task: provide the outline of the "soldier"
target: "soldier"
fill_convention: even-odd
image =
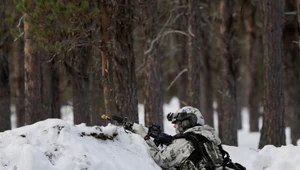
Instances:
[[[151,140],[141,124],[134,129],[136,133],[142,136],[150,147],[150,154],[156,163],[164,169],[173,170],[217,170],[247,170],[244,167],[236,163],[232,163],[227,152],[222,149],[221,142],[220,138],[216,134],[213,128],[205,124],[204,118],[198,109],[190,106],[185,106],[179,110],[175,113],[169,113],[167,116],[168,120],[172,122],[176,131],[176,134],[173,138],[172,143],[162,149],[158,148],[155,144],[153,140]]]

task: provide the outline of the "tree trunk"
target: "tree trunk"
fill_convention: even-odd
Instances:
[[[242,115],[241,117],[242,107],[244,107],[246,104],[246,98],[245,96],[246,88],[243,88],[243,86],[241,82],[242,76],[240,71],[242,67],[245,67],[241,61],[241,56],[240,58],[238,53],[237,55],[238,48],[237,48],[233,50],[232,53],[234,60],[235,73],[236,99],[236,121],[235,119],[237,129],[242,129]],[[232,1],[234,2],[232,13],[233,14],[240,12],[239,9],[241,5],[241,0],[236,0]],[[237,41],[233,40],[231,46],[234,47],[238,46],[239,44]],[[233,27],[232,37],[236,37],[237,32],[234,26]],[[238,21],[237,23],[235,18],[232,25],[236,25],[238,24]]]
[[[102,71],[106,111],[108,115],[115,114],[121,116],[129,117],[130,120],[137,122],[138,120],[138,108],[135,72],[135,60],[133,54],[132,29],[132,22],[133,18],[132,13],[132,6],[128,0],[122,0],[115,4],[111,3],[110,1],[106,1],[100,4],[100,8],[102,12],[101,21],[102,28],[101,29],[102,37],[101,37],[103,45],[101,50],[102,62]]]
[[[17,127],[20,127],[25,125],[24,114],[25,116],[25,105],[24,101],[25,97],[24,90],[24,41],[20,39],[19,40],[13,43],[13,51],[14,65],[14,69],[15,75],[14,75],[16,82],[15,81],[16,105],[16,111],[17,123]]]
[[[44,116],[44,119],[51,118],[60,118],[60,99],[59,92],[60,94],[59,87],[59,71],[57,66],[57,68],[54,66],[55,62],[55,58],[52,59],[52,55],[48,53],[44,53],[44,57],[49,57],[43,62],[42,66],[43,76],[43,104],[45,112],[43,116]]]
[[[297,22],[298,20],[296,27],[297,29],[298,45],[297,49],[294,49],[293,58],[293,62],[292,60],[293,65],[295,81],[294,82],[294,93],[293,97],[294,101],[294,110],[292,118],[291,127],[291,138],[292,144],[296,145],[298,140],[300,139],[300,130],[299,126],[300,118],[300,94],[300,85],[299,87],[300,79],[300,70],[299,66],[300,64],[300,60],[298,56],[300,48],[299,49],[300,45],[300,0],[297,0],[296,4],[297,10]]]
[[[210,62],[210,56],[207,52],[204,57],[204,66],[205,72],[204,70],[202,77],[203,77],[202,86],[200,87],[203,87],[201,91],[203,97],[202,97],[201,101],[202,103],[201,112],[203,115],[205,119],[205,124],[209,125],[212,127],[214,127],[214,121],[213,114],[214,116],[213,103],[213,94],[214,89],[212,83],[212,72]]]
[[[300,138],[300,124],[299,126],[300,118],[300,95],[299,97],[300,91],[300,86],[299,88],[300,80],[300,71],[299,64],[300,66],[299,50],[297,45],[292,42],[291,47],[293,47],[292,52],[291,50],[292,62],[292,72],[293,76],[292,87],[293,85],[292,92],[293,92],[291,95],[293,102],[293,106],[291,110],[292,111],[291,118],[290,126],[291,128],[291,140],[292,144],[297,145],[297,142]]]
[[[0,47],[0,132],[2,132],[6,130],[10,130],[11,129],[10,112],[10,96],[9,77],[9,71],[7,54],[7,50],[3,49],[5,47],[1,46]]]
[[[247,1],[247,5],[245,11],[244,9],[245,14],[245,18],[244,23],[246,30],[246,49],[247,67],[247,71],[249,79],[249,87],[248,98],[249,118],[250,132],[258,132],[259,130],[258,118],[259,118],[258,96],[258,62],[257,55],[255,55],[255,50],[254,45],[256,40],[255,31],[255,8],[251,3],[250,1]]]
[[[221,22],[220,31],[221,36],[219,41],[219,45],[221,54],[221,73],[220,78],[222,86],[220,90],[221,96],[220,106],[223,112],[218,114],[221,118],[222,122],[219,123],[223,124],[219,127],[219,134],[221,134],[223,143],[225,144],[237,146],[238,142],[237,141],[237,129],[236,124],[237,112],[236,89],[236,62],[234,57],[232,53],[231,41],[232,37],[232,32],[233,16],[232,18],[233,10],[233,1],[229,0],[221,0],[220,7]]]
[[[103,88],[101,82],[101,71],[102,67],[101,62],[101,58],[98,57],[99,51],[99,49],[89,45],[88,50],[88,64],[89,72],[88,70],[89,84],[89,94],[90,112],[91,126],[95,126],[106,125],[105,120],[101,119],[101,114],[104,114],[105,112],[103,101]],[[103,3],[97,0],[93,0],[91,1],[90,2],[90,9],[97,8],[99,8],[99,4]],[[98,29],[92,33],[91,38],[92,39],[101,39],[101,34],[99,29]]]
[[[41,93],[42,95],[41,80],[41,73],[40,56],[38,56],[38,52],[37,51],[32,49],[34,42],[33,43],[33,38],[30,33],[30,24],[27,20],[31,17],[28,13],[24,13],[24,25],[25,45],[24,49],[25,53],[24,67],[25,71],[25,124],[27,125],[40,121],[42,118],[42,98]],[[34,1],[30,0],[29,5],[30,9],[34,9]]]
[[[202,1],[201,14],[201,19],[202,25],[200,28],[200,34],[203,40],[200,45],[201,53],[204,55],[201,59],[201,76],[203,81],[201,81],[201,89],[200,87],[201,93],[201,106],[200,110],[203,115],[205,119],[205,124],[209,125],[213,127],[214,126],[213,113],[214,113],[213,108],[213,95],[214,91],[212,83],[212,77],[211,60],[210,49],[211,51],[210,44],[210,36],[211,30],[209,26],[210,25],[208,19],[208,18],[210,14],[211,2],[206,0],[207,1]]]
[[[88,73],[90,85],[89,83],[89,92],[90,110],[91,126],[100,125],[105,125],[103,120],[101,118],[101,114],[105,113],[103,108],[102,110],[102,106],[103,91],[101,83],[101,71],[100,72],[97,70],[101,70],[101,61],[95,57],[97,53],[94,49],[90,48],[89,49],[89,64],[88,68],[92,68],[92,71]],[[96,68],[95,70],[93,69]]]
[[[101,35],[102,47],[100,52],[102,59],[102,82],[104,98],[105,108],[105,112],[108,116],[112,116],[115,112],[116,108],[115,109],[114,97],[114,93],[113,74],[112,76],[113,71],[112,66],[113,68],[112,62],[111,51],[112,33],[113,35],[112,29],[107,29],[113,27],[109,24],[111,24],[113,19],[109,18],[111,14],[107,11],[109,11],[109,6],[107,1],[105,1],[100,3],[100,9],[102,13],[100,17],[101,21]]]
[[[24,40],[20,38],[12,44],[12,48],[13,68],[14,72],[13,75],[13,79],[12,84],[15,88],[15,94],[11,96],[15,96],[16,116],[16,126],[19,127],[24,126],[25,120],[24,121],[25,110],[25,106],[24,101],[25,97],[24,92]],[[15,19],[15,24],[17,24],[22,16],[22,13],[18,12],[16,8],[15,10],[14,8],[13,15]]]
[[[297,16],[293,15],[286,15],[285,20],[283,32],[283,43],[284,59],[283,57],[284,65],[284,88],[285,110],[285,122],[286,126],[290,126],[291,128],[291,136],[293,136],[293,131],[296,129],[293,129],[293,121],[294,111],[295,99],[294,95],[296,86],[298,86],[297,81],[297,77],[295,77],[296,73],[296,69],[294,67],[297,62],[298,61],[294,59],[297,57],[298,48],[297,45],[293,42],[297,36],[297,23],[294,21],[297,20]],[[296,6],[293,1],[286,0],[285,11],[288,12],[292,11],[296,11]]]
[[[121,0],[117,10],[119,11],[116,16],[115,29],[115,37],[113,37],[114,42],[113,43],[114,47],[113,52],[113,64],[114,68],[113,79],[115,87],[115,94],[116,112],[120,115],[129,117],[129,119],[135,122],[138,122],[138,110],[137,91],[136,87],[135,64],[135,60],[133,50],[132,25],[133,15],[131,1],[129,0]]]
[[[95,77],[89,76],[90,85],[89,87],[89,91],[90,111],[91,125],[93,126],[98,125],[105,125],[101,118],[101,114],[105,113],[101,106],[102,96],[103,98],[102,92],[103,94],[101,87],[99,80],[100,79],[95,79]],[[99,77],[98,75],[97,77]]]
[[[180,73],[186,69],[187,69],[188,50],[188,36],[179,34],[175,36],[177,37],[178,51],[176,56],[178,68],[179,73]],[[179,78],[177,82],[178,91],[177,96],[180,102],[180,105],[183,106],[187,104],[188,94],[187,96],[186,90],[188,86],[187,81],[188,83],[188,79],[187,72],[184,72]],[[188,32],[188,24],[187,26],[188,20],[188,4],[187,0],[180,0],[178,9],[179,8],[181,8],[180,13],[181,11],[182,15],[178,20],[179,20],[178,29],[185,32]]]
[[[283,83],[283,64],[282,41],[282,30],[284,22],[284,0],[272,1],[274,0],[263,0],[264,22],[264,43],[263,41],[264,47],[264,111],[263,126],[261,132],[261,136],[259,146],[261,148],[266,145],[269,144],[277,146],[285,145],[285,135],[284,112],[284,106]]]
[[[54,118],[61,118],[61,114],[60,110],[61,106],[60,93],[60,86],[59,71],[59,67],[53,66],[52,69],[51,82],[52,80],[52,101],[51,105],[52,109],[52,113],[51,117]]]
[[[74,120],[74,124],[87,123],[85,124],[89,125],[91,124],[90,113],[90,106],[88,94],[89,94],[89,81],[87,73],[87,68],[88,56],[87,58],[88,51],[87,47],[81,47],[74,51],[74,58],[75,56],[74,62],[72,65],[74,69],[73,73],[72,74],[72,90],[73,106]]]
[[[190,0],[188,6],[188,12],[189,16],[188,20],[188,24],[190,32],[189,31],[188,48],[188,85],[188,105],[201,109],[200,106],[200,73],[200,63],[202,55],[200,49],[202,38],[199,31],[201,24],[201,19],[200,21],[201,13],[199,9],[200,9],[201,5],[200,1],[196,0]]]
[[[161,64],[162,60],[161,55],[159,51],[159,46],[156,41],[152,47],[151,44],[154,39],[155,39],[158,33],[158,24],[156,19],[157,15],[153,17],[153,14],[158,14],[157,2],[148,1],[145,8],[144,12],[144,16],[143,20],[145,21],[145,25],[143,29],[145,37],[145,51],[150,50],[146,55],[145,53],[144,61],[145,65],[144,72],[144,79],[145,77],[144,86],[144,97],[145,119],[145,124],[148,128],[153,124],[161,125],[159,126],[163,128],[163,95],[162,78],[163,72]]]

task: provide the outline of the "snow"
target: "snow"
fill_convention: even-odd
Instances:
[[[134,170],[160,170],[160,167],[156,165],[147,152],[148,147],[144,140],[139,136],[125,131],[122,127],[113,125],[88,127],[84,124],[76,125],[72,124],[73,119],[71,107],[62,107],[62,120],[58,119],[50,119],[19,128],[15,128],[15,114],[11,118],[14,129],[0,133],[0,170]],[[243,123],[243,129],[238,132],[238,137],[239,147],[223,145],[224,149],[229,152],[232,160],[246,166],[248,170],[300,170],[300,146],[295,146],[290,144],[290,130],[287,128],[286,132],[287,136],[287,145],[280,147],[275,147],[269,144],[260,150],[256,149],[258,145],[259,137],[259,133],[249,133],[248,118],[248,112],[245,108],[242,113]],[[165,104],[163,110],[165,115],[170,112],[176,112],[179,108],[178,99],[174,98],[167,104]],[[175,133],[171,124],[165,120],[164,128],[166,133],[173,134]],[[143,115],[143,105],[139,105],[139,121],[144,124]]]
[[[123,128],[110,124],[104,127],[88,127],[84,124],[76,125],[75,126],[65,121],[57,119],[50,119],[10,131],[6,131],[0,134],[0,170],[10,170],[14,169],[19,170],[94,170],[104,169],[106,170],[129,169],[160,169],[149,156],[147,152],[147,147],[143,139],[138,135],[125,132]],[[102,138],[97,138],[94,136],[102,136]]]

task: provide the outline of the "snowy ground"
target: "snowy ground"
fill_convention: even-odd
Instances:
[[[104,127],[88,127],[83,124],[73,126],[72,108],[68,107],[62,108],[62,120],[56,119],[50,119],[27,126],[0,133],[0,170],[161,170],[153,161],[147,152],[147,146],[144,141],[140,136],[126,132],[121,128],[110,124]],[[233,161],[238,162],[247,167],[247,170],[300,170],[300,147],[289,144],[278,148],[270,145],[266,146],[261,150],[257,150],[259,137],[259,133],[249,133],[247,124],[248,118],[247,109],[242,112],[243,120],[243,129],[238,132],[239,147],[227,146],[223,147],[229,152]],[[172,99],[170,103],[164,105],[164,114],[178,110],[179,108],[177,99]],[[165,120],[165,133],[174,134],[173,126]],[[139,104],[140,121],[143,122],[143,106]],[[289,129],[287,129],[287,143],[290,143]],[[15,117],[12,116],[13,127],[15,129]]]

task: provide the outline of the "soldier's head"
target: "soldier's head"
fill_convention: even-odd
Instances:
[[[184,131],[189,128],[193,127],[197,125],[204,125],[205,122],[203,117],[200,111],[196,108],[189,106],[185,106],[180,109],[175,113],[169,113],[167,116],[168,120],[177,125],[178,126],[177,129],[180,133]]]

